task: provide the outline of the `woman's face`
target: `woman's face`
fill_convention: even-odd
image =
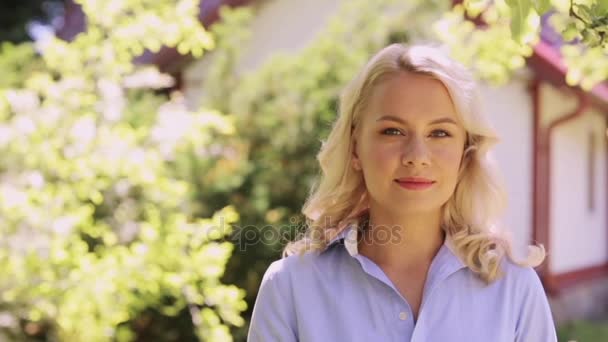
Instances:
[[[370,206],[378,205],[400,216],[409,213],[436,213],[452,194],[456,185],[466,137],[465,129],[456,115],[456,111],[446,88],[440,81],[425,75],[404,72],[383,82],[375,88],[369,103],[362,116],[360,129],[355,139],[353,158],[353,168],[362,171],[371,202]]]

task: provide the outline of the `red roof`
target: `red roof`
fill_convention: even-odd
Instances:
[[[534,47],[534,53],[528,60],[528,64],[537,74],[539,78],[558,86],[567,86],[565,80],[565,76],[567,72],[567,68],[558,50],[543,40]],[[585,91],[591,98],[593,104],[599,107],[604,111],[608,111],[608,85],[605,81],[594,87],[591,91]],[[579,91],[584,91],[579,87],[574,87]]]

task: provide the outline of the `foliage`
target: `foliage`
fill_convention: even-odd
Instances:
[[[273,54],[265,63],[254,70],[244,72],[238,68],[243,48],[247,43],[247,23],[251,15],[241,11],[224,11],[222,22],[212,27],[218,46],[207,69],[206,83],[214,86],[205,88],[204,97],[207,105],[235,115],[236,135],[245,144],[242,148],[249,165],[244,171],[242,184],[234,189],[227,197],[212,196],[225,200],[239,208],[241,219],[235,227],[233,238],[238,247],[230,261],[224,280],[246,289],[249,308],[253,305],[261,277],[270,262],[278,257],[284,244],[303,231],[304,220],[300,210],[319,171],[315,156],[337,113],[337,100],[340,90],[355,74],[371,54],[391,41],[407,41],[410,36],[427,37],[426,29],[450,3],[446,1],[409,1],[387,0],[377,1],[358,0],[346,2],[312,42],[296,54]]]
[[[559,326],[557,330],[558,338],[561,341],[604,341],[608,340],[608,321],[604,320],[605,321],[575,321]]]
[[[134,0],[119,2],[79,0],[88,18],[88,28],[71,42],[55,39],[46,44],[40,58],[30,45],[1,45],[0,66],[5,76],[0,84],[0,153],[3,157],[0,166],[0,231],[3,237],[0,247],[0,339],[21,340],[32,337],[64,341],[128,341],[144,336],[150,340],[191,340],[197,338],[212,341],[230,341],[229,327],[245,324],[240,314],[246,307],[243,290],[219,281],[234,246],[225,240],[239,216],[233,207],[217,205],[218,209],[205,218],[198,215],[193,183],[204,176],[205,165],[223,161],[235,163],[215,141],[235,133],[231,117],[212,110],[188,111],[180,95],[175,92],[169,99],[163,90],[172,84],[172,79],[153,68],[135,67],[131,61],[146,49],[156,51],[162,46],[176,46],[180,52],[198,55],[214,46],[211,36],[197,21],[198,0]],[[189,330],[177,329],[170,322],[184,316],[190,317]],[[192,170],[192,160],[203,166]],[[149,335],[160,324],[157,335]]]
[[[524,58],[532,54],[534,45],[538,42],[541,29],[556,31],[563,42],[561,53],[568,67],[566,80],[569,85],[579,85],[584,89],[589,90],[598,83],[608,79],[608,0],[465,0],[462,5],[454,6],[434,27],[440,39],[450,45],[457,58],[474,68],[482,78],[502,83],[508,79],[510,73],[524,65]],[[470,19],[484,24],[477,27]],[[542,21],[549,23],[547,27],[543,29]]]
[[[36,51],[31,43],[24,43],[17,45],[15,45],[9,42],[4,42],[0,44],[0,70],[3,70],[3,76],[0,80],[0,88],[11,88],[22,87],[24,75],[29,75],[37,71],[42,71],[44,67],[43,63],[38,59],[36,57]]]

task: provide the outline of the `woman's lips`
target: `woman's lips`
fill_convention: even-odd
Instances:
[[[407,179],[403,180],[399,179],[394,181],[400,186],[406,189],[413,190],[423,190],[427,189],[432,186],[435,182],[430,180],[424,179]]]

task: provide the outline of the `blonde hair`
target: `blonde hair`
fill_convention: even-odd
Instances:
[[[373,56],[358,75],[343,90],[340,97],[339,115],[317,157],[322,171],[321,177],[312,188],[311,193],[302,210],[307,219],[307,231],[301,239],[288,243],[283,252],[283,256],[325,249],[329,240],[350,224],[361,224],[368,205],[368,195],[362,175],[351,167],[353,137],[358,131],[364,110],[374,88],[388,78],[402,72],[428,75],[442,82],[447,89],[467,133],[465,147],[457,184],[453,194],[442,208],[442,228],[451,239],[457,253],[466,265],[487,283],[491,283],[502,275],[500,264],[505,254],[516,264],[537,267],[546,256],[543,246],[529,246],[530,252],[525,261],[517,261],[513,256],[510,239],[492,228],[505,206],[506,196],[488,152],[498,141],[497,135],[481,110],[480,98],[474,78],[466,68],[448,57],[438,48],[426,45],[407,46],[400,44],[393,44],[386,47]]]

